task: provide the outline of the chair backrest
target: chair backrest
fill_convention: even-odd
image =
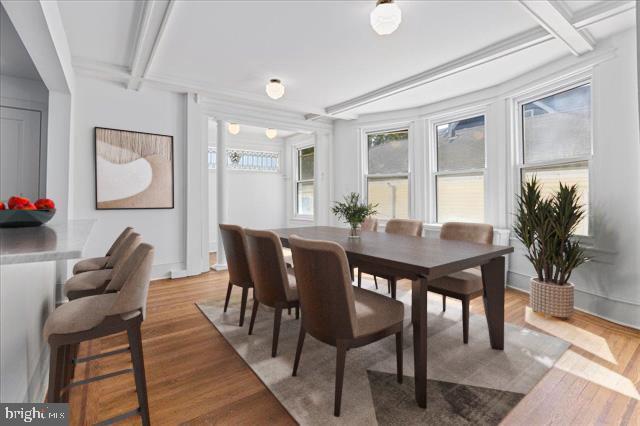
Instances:
[[[317,339],[330,344],[335,344],[336,339],[347,338],[352,338],[358,334],[354,297],[348,261],[344,249],[339,245],[333,242],[308,240],[292,235],[289,240],[295,266],[295,273],[302,314],[303,325],[306,331]]]
[[[126,279],[129,272],[126,270],[125,266],[135,251],[142,242],[142,237],[136,232],[129,234],[121,246],[117,254],[110,277],[110,280],[104,292],[114,292],[120,290]]]
[[[366,231],[377,231],[378,223],[378,222],[377,218],[370,216],[365,219],[361,226],[361,230]]]
[[[227,224],[219,224],[220,229],[228,265],[229,278],[231,283],[245,287],[250,287],[253,285],[247,255],[244,229],[240,226]]]
[[[141,238],[140,234],[133,232],[129,232],[123,241],[119,244],[117,248],[112,255],[107,258],[106,268],[112,268],[114,269],[131,255],[135,249],[140,243],[142,239]]]
[[[389,233],[396,234],[411,236],[422,236],[423,226],[422,221],[418,220],[410,219],[390,219],[387,223],[385,227],[385,232]]]
[[[144,318],[146,314],[146,304],[151,275],[151,271],[154,255],[154,248],[150,244],[142,243],[135,250],[125,263],[122,269],[125,278],[120,290],[117,295],[116,299],[110,310],[109,315],[126,314],[141,312]]]
[[[105,256],[112,256],[118,247],[133,230],[133,228],[131,227],[126,227],[117,238],[113,243],[107,252]]]
[[[442,225],[440,236],[441,239],[464,241],[483,244],[492,244],[493,240],[493,226],[488,224],[474,223],[448,222]]]
[[[268,231],[246,229],[245,232],[249,262],[254,285],[256,299],[261,303],[272,307],[295,299],[295,293],[289,286],[289,279],[283,253],[281,241],[275,233]]]

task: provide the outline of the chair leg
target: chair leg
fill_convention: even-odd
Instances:
[[[292,376],[297,376],[297,372],[299,365],[302,350],[306,334],[306,332],[303,325],[301,323],[298,341],[296,351],[293,369]]]
[[[224,309],[224,312],[227,312],[227,310],[230,298],[233,285],[231,282],[229,282],[226,294]]]
[[[388,293],[391,293],[391,283],[389,278],[387,278],[387,281]]]
[[[397,368],[397,379],[398,383],[403,383],[403,358],[402,339],[403,341],[402,335],[402,331],[395,334],[396,340],[396,346]]]
[[[444,295],[442,295],[442,311],[445,312],[446,310],[446,296]]]
[[[246,287],[243,287],[242,292],[241,306],[240,315],[239,326],[242,327],[244,323],[245,313],[248,295],[248,290],[250,290]]]
[[[396,286],[397,282],[395,277],[393,278],[391,278],[389,282],[390,284],[391,292],[391,296],[395,301],[396,297]]]
[[[131,351],[131,356],[134,372],[136,387],[136,391],[138,399],[140,413],[142,420],[142,424],[146,426],[150,425],[149,411],[147,393],[146,380],[143,356],[143,351],[141,337],[140,322],[127,329],[129,344]]]
[[[357,284],[358,282],[358,287],[361,288],[362,276],[362,274],[360,270],[358,270],[358,277]]]
[[[62,383],[64,371],[63,365],[64,361],[64,353],[65,351],[64,346],[50,344],[50,357],[49,380],[47,395],[47,402],[52,403],[57,403],[61,402],[60,397],[60,392],[62,388]]]
[[[338,417],[340,416],[341,400],[342,391],[345,365],[346,358],[347,346],[345,342],[338,340],[336,347],[337,351],[336,364],[335,394],[334,409],[334,416]]]
[[[250,322],[249,330],[248,334],[250,335],[252,334],[255,321],[259,305],[259,301],[255,298],[254,300],[251,317]]]
[[[275,308],[275,315],[273,332],[272,351],[272,357],[276,357],[277,351],[278,342],[280,327],[282,312],[282,308]]]
[[[288,314],[290,317],[291,313],[291,307],[286,308],[288,309]]]
[[[373,276],[376,290],[378,290],[378,287],[377,278],[375,275]]]
[[[295,318],[297,321],[300,317],[300,310],[299,305],[296,305],[295,308]]]
[[[469,324],[469,307],[470,301],[467,297],[462,301],[463,309],[463,340],[464,344],[468,344]]]

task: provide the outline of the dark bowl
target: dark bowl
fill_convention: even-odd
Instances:
[[[39,226],[51,220],[57,210],[51,209],[49,210],[0,210],[0,228],[32,227]]]

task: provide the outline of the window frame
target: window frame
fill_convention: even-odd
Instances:
[[[521,193],[522,175],[527,170],[538,169],[549,167],[568,165],[579,163],[587,163],[589,184],[588,190],[589,212],[586,218],[588,222],[588,235],[575,235],[581,240],[587,242],[592,240],[594,234],[593,229],[594,220],[592,207],[594,203],[592,183],[594,181],[593,170],[595,125],[594,92],[593,76],[591,70],[562,80],[558,82],[553,82],[518,95],[511,98],[512,142],[511,150],[512,154],[512,172],[510,192],[513,196],[511,201],[510,210],[514,212],[517,205],[517,199]],[[590,150],[589,154],[553,160],[537,161],[528,163],[524,163],[524,127],[522,109],[525,104],[550,96],[571,90],[586,85],[590,85]],[[512,216],[509,222],[511,229],[514,223]]]
[[[426,120],[426,127],[428,134],[428,170],[427,174],[429,183],[427,185],[429,193],[427,211],[428,219],[430,224],[439,225],[443,225],[438,221],[437,212],[437,176],[460,176],[474,174],[482,174],[483,178],[483,191],[484,203],[483,222],[486,223],[489,216],[488,193],[488,149],[490,136],[489,115],[488,107],[484,105],[476,107],[461,109],[449,112]],[[484,168],[465,169],[448,171],[438,171],[438,166],[437,127],[444,124],[449,124],[453,122],[473,118],[480,116],[484,117]]]
[[[401,122],[360,129],[361,171],[360,193],[363,195],[364,202],[368,203],[368,183],[369,177],[378,178],[407,178],[409,203],[408,208],[408,214],[409,218],[414,218],[414,198],[413,189],[414,185],[412,180],[413,176],[412,170],[413,150],[413,137],[414,129],[413,122]],[[407,157],[407,173],[401,173],[369,174],[368,147],[368,135],[379,133],[392,133],[402,131],[407,131],[408,148]],[[389,219],[378,218],[379,222],[384,226]]]
[[[316,191],[316,170],[317,168],[316,147],[314,142],[307,142],[292,146],[294,155],[294,174],[295,178],[293,182],[293,218],[299,220],[306,220],[310,221],[314,220],[317,196]],[[313,196],[314,204],[313,211],[310,215],[306,214],[300,214],[298,211],[298,185],[301,183],[309,183],[310,181],[313,185],[314,192]],[[313,179],[300,179],[300,152],[309,148],[313,148],[314,155],[313,170]]]

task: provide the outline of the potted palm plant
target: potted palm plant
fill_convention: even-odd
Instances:
[[[359,228],[366,218],[377,213],[376,209],[377,205],[368,204],[360,201],[360,194],[353,192],[343,197],[345,198],[343,202],[335,202],[332,211],[337,217],[350,225],[350,238],[359,238]]]
[[[514,231],[517,237],[524,245],[527,251],[526,256],[534,268],[537,275],[530,280],[530,304],[533,311],[567,319],[573,313],[574,301],[574,285],[569,282],[573,270],[589,260],[579,242],[574,238],[577,227],[586,214],[584,208],[579,202],[579,195],[576,185],[569,186],[561,183],[557,192],[547,197],[542,196],[541,183],[534,177],[522,184],[521,192],[517,200],[517,210]]]

